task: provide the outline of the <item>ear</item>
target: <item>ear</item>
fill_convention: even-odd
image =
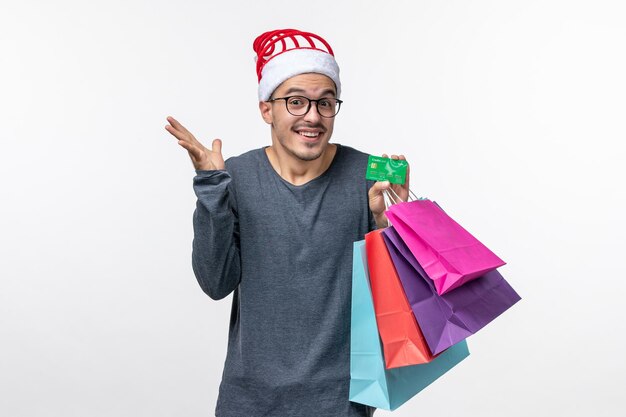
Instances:
[[[261,115],[263,119],[267,124],[271,124],[273,120],[272,113],[272,106],[270,102],[260,101],[259,104],[259,108]]]

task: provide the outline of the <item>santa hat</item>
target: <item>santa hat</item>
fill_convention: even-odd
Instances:
[[[267,101],[278,86],[291,77],[306,73],[319,73],[327,76],[334,81],[337,91],[337,97],[340,96],[341,86],[339,76],[339,68],[330,45],[318,35],[293,29],[283,29],[264,33],[256,38],[253,45],[256,56],[256,69],[259,82],[258,93],[259,101]]]

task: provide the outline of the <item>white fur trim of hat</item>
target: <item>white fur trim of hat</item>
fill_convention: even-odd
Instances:
[[[335,84],[337,91],[337,98],[339,98],[341,90],[341,86],[339,74],[339,67],[334,57],[328,53],[319,50],[311,49],[293,49],[282,53],[269,60],[263,68],[261,80],[259,81],[258,94],[259,101],[267,101],[278,86],[288,79],[297,75],[308,73],[318,73],[329,77]]]

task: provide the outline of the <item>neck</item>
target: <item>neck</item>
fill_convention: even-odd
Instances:
[[[325,172],[329,167],[336,153],[337,147],[335,144],[328,144],[318,159],[308,161],[302,160],[287,151],[279,145],[273,142],[273,145],[264,149],[273,168],[283,179],[296,186],[304,184],[316,178]]]

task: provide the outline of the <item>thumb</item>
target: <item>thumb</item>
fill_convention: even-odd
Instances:
[[[369,193],[370,197],[372,197],[378,194],[381,194],[382,192],[390,187],[390,185],[389,181],[378,181],[374,183],[374,184],[370,189]]]
[[[220,154],[221,156],[222,142],[220,139],[214,139],[212,143],[212,152],[215,152]]]

